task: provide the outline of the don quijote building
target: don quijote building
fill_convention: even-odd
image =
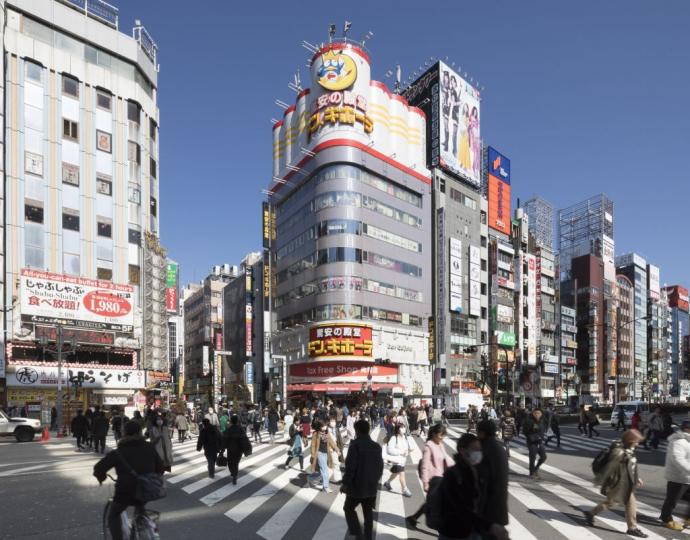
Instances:
[[[0,401],[10,406],[27,407],[30,414],[49,420],[50,408],[56,404],[59,364],[58,350],[62,348],[65,422],[77,408],[96,405],[140,408],[149,400],[147,373],[157,382],[168,377],[165,322],[151,303],[162,302],[162,266],[146,258],[153,245],[159,253],[158,162],[157,47],[145,29],[138,24],[133,37],[120,31],[118,9],[101,1],[9,0],[0,2],[3,36],[3,83],[6,115],[1,118],[3,133],[4,233],[0,251],[4,257],[3,290],[4,356],[0,360]]]
[[[282,391],[292,403],[333,397],[337,401],[362,397],[419,397],[431,394],[431,370],[428,358],[428,319],[431,309],[430,224],[431,178],[425,164],[425,114],[372,78],[369,53],[351,41],[330,43],[318,49],[310,60],[311,87],[299,91],[296,102],[273,127],[273,179],[268,200],[275,233],[270,235],[272,306],[276,318],[266,330],[272,353],[267,369],[282,379]]]

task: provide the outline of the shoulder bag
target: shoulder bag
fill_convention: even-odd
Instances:
[[[141,502],[145,503],[166,497],[166,492],[163,477],[155,472],[151,473],[138,474],[125,459],[120,452],[116,450],[116,454],[121,462],[132,476],[136,479],[136,484],[135,499]]]

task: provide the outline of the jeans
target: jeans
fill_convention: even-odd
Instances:
[[[290,464],[292,460],[296,457],[298,458],[300,466],[300,470],[304,468],[304,464],[303,462],[304,458],[302,454],[300,454],[296,456],[289,456],[286,461],[285,465],[286,469]]]
[[[529,471],[530,475],[536,473],[541,465],[546,461],[546,454],[544,446],[542,440],[537,443],[528,443],[529,461]],[[535,463],[537,456],[539,456],[539,461]]]
[[[634,529],[637,527],[636,516],[636,503],[635,494],[631,493],[630,497],[625,505],[625,515],[628,529]],[[598,504],[591,512],[592,515],[596,515],[604,510],[607,510],[615,504],[607,498],[606,500]]]
[[[347,496],[343,507],[349,533],[359,539],[373,540],[373,510],[376,501],[376,497],[356,498]],[[362,529],[356,511],[356,507],[361,504],[364,520],[364,534],[362,537]]]
[[[186,435],[186,430],[179,430],[178,428],[178,442],[184,442]]]
[[[672,515],[679,500],[683,499],[688,502],[688,509],[686,509],[685,518],[690,520],[690,484],[683,484],[669,481],[667,482],[666,495],[662,508],[660,518],[662,522],[667,522],[673,519]]]
[[[318,452],[317,457],[317,461],[319,466],[322,482],[323,489],[327,489],[329,486],[329,479],[330,473],[328,467],[328,458],[327,453],[323,452]]]
[[[512,440],[512,438],[505,438],[504,437],[503,442],[507,457],[510,457],[510,444]]]
[[[659,445],[659,431],[650,429],[649,431],[648,440],[649,444],[655,449],[657,449]]]
[[[214,478],[215,472],[215,466],[216,456],[212,455],[206,454],[206,457],[208,466],[208,470],[209,478]]]
[[[127,505],[111,500],[109,511],[107,518],[107,524],[112,540],[123,540],[123,536],[121,516],[122,512],[127,509]],[[136,512],[143,511],[144,507],[142,506],[136,508]]]

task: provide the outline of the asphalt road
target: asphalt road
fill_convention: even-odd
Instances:
[[[256,446],[252,456],[243,459],[238,486],[230,486],[226,470],[211,481],[206,478],[206,465],[202,454],[196,452],[194,441],[174,444],[175,461],[166,498],[148,506],[161,511],[160,535],[164,539],[184,539],[202,537],[207,540],[234,538],[248,539],[345,539],[346,529],[342,508],[344,496],[337,493],[338,485],[329,495],[307,487],[306,475],[296,468],[286,471],[276,467],[285,460],[286,446],[264,444]],[[46,443],[0,442],[0,496],[2,500],[0,538],[94,539],[100,537],[103,506],[113,491],[112,481],[100,486],[90,473],[98,455],[75,452],[73,439],[53,439]],[[574,426],[563,426],[561,448],[550,450],[540,481],[527,479],[527,458],[523,439],[518,439],[510,459],[511,470],[509,505],[511,538],[527,540],[553,538],[601,539],[620,538],[625,529],[622,509],[605,512],[594,528],[586,528],[581,510],[592,506],[602,498],[591,482],[591,461],[598,451],[620,434],[602,424],[600,438],[581,437]],[[407,470],[408,484],[414,495],[409,499],[402,497],[399,484],[394,483],[394,492],[380,491],[377,507],[376,539],[404,538],[425,540],[435,537],[421,522],[418,530],[407,529],[403,519],[422,505],[423,493],[416,472],[416,463],[421,458],[422,440],[414,437],[415,446]],[[665,452],[664,442],[658,451],[638,451],[641,476],[645,484],[638,492],[640,526],[654,538],[683,538],[690,532],[674,533],[661,527],[657,519],[665,491],[663,468]],[[450,453],[464,425],[451,426],[451,435],[446,442]]]

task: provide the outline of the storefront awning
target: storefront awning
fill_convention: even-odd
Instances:
[[[314,392],[337,393],[349,393],[363,391],[369,390],[366,384],[353,383],[329,384],[323,383],[321,384],[291,384],[287,385],[287,392]],[[403,392],[403,387],[394,384],[376,383],[371,384],[371,391],[377,391],[387,389],[397,392]]]

